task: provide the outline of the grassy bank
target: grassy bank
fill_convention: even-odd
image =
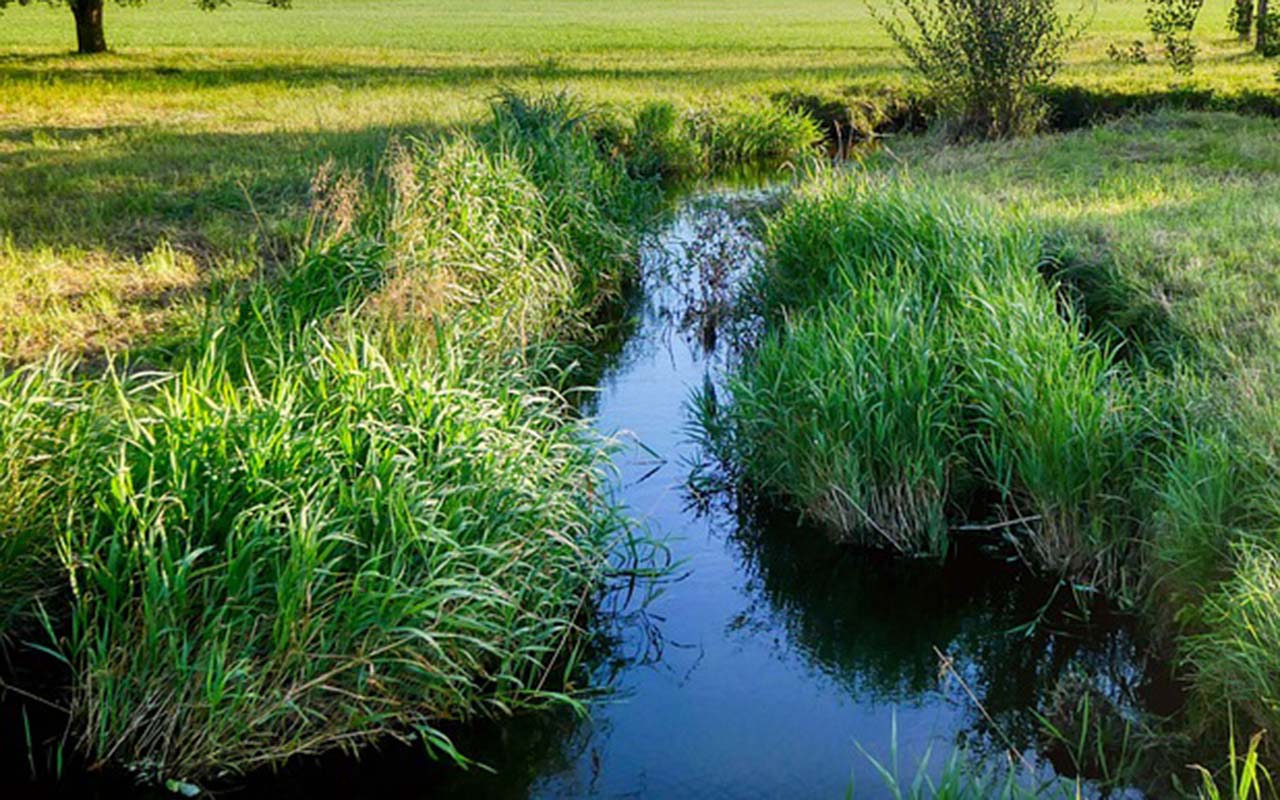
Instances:
[[[1031,565],[1100,588],[1144,611],[1169,640],[1191,692],[1184,724],[1212,743],[1226,741],[1228,708],[1243,733],[1275,728],[1280,719],[1274,580],[1280,528],[1277,449],[1275,296],[1277,161],[1275,122],[1226,115],[1163,113],[1085,131],[1018,142],[959,148],[929,139],[906,141],[852,174],[820,175],[809,183],[767,229],[768,257],[750,290],[766,332],[732,380],[727,412],[711,420],[745,481],[779,496],[846,537],[911,553],[943,554],[957,537],[1002,537]]]
[[[107,7],[106,26],[115,53],[92,59],[69,57],[74,32],[65,9],[38,5],[7,10],[0,32],[0,352],[32,359],[54,347],[91,351],[183,335],[203,313],[206,288],[251,277],[261,263],[278,264],[297,246],[305,223],[311,176],[330,158],[340,166],[372,172],[391,138],[406,132],[424,135],[483,119],[487,100],[503,86],[566,88],[592,102],[636,108],[656,99],[693,111],[790,92],[841,116],[873,119],[910,85],[890,43],[860,4],[814,0],[742,4],[723,0],[692,5],[661,0],[639,7],[618,1],[533,3],[312,0],[285,12],[246,2],[206,14],[184,0],[156,0],[140,7]],[[1128,0],[1088,6],[1089,32],[1071,51],[1059,83],[1064,119],[1152,100],[1169,89],[1174,79],[1166,64],[1119,65],[1106,58],[1107,46],[1145,37],[1142,2]],[[1198,101],[1231,104],[1240,96],[1272,93],[1274,65],[1248,53],[1225,32],[1226,3],[1206,7],[1197,32],[1202,69],[1179,90]]]
[[[1034,269],[1043,257],[1042,242],[1024,229],[994,219],[987,209],[947,198],[900,178],[855,180],[835,175],[817,180],[794,199],[768,229],[769,265],[748,291],[771,329],[732,384],[731,462],[742,465],[748,482],[787,494],[807,513],[846,537],[911,553],[945,554],[948,546],[948,520],[963,520],[986,503],[999,508],[1000,519],[1035,519],[1038,534],[1026,540],[1028,558],[1055,569],[1088,570],[1081,557],[1106,559],[1125,542],[1134,443],[1154,433],[1139,414],[1127,377],[1107,350],[1083,336],[1078,319],[1060,315],[1056,295]]]
[[[580,688],[586,621],[624,529],[603,488],[606,447],[558,394],[572,344],[591,338],[631,277],[635,235],[661,205],[661,175],[686,176],[747,160],[791,157],[817,140],[813,122],[781,110],[727,111],[710,123],[655,107],[635,120],[590,109],[566,95],[510,96],[495,101],[490,121],[458,135],[393,145],[373,179],[334,168],[315,176],[302,248],[275,272],[216,298],[194,336],[149,352],[145,369],[122,357],[91,378],[57,357],[15,368],[0,384],[0,428],[5,435],[0,503],[4,622],[57,654],[69,672],[71,734],[90,765],[131,770],[142,778],[206,781],[334,748],[355,749],[382,736],[415,736],[452,755],[439,725],[573,700]]]

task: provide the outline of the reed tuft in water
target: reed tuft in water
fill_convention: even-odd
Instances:
[[[801,510],[846,537],[911,553],[945,554],[950,530],[975,512],[1018,523],[1027,560],[1054,569],[1081,571],[1124,538],[1130,524],[1116,499],[1137,478],[1130,452],[1146,422],[1131,411],[1129,387],[1115,358],[1085,334],[1035,270],[1042,253],[1037,237],[942,195],[905,183],[821,178],[790,204],[768,228],[766,263],[752,285],[767,332],[731,381],[727,445],[748,481],[792,500]]]

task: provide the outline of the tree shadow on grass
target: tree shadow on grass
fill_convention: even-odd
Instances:
[[[34,269],[38,272],[0,289],[17,310],[0,321],[0,354],[28,361],[51,347],[72,351],[97,364],[104,350],[164,351],[185,337],[207,298],[269,273],[294,258],[304,239],[311,202],[311,182],[321,166],[332,160],[333,169],[372,174],[396,137],[436,135],[438,128],[426,123],[410,127],[369,127],[348,131],[237,133],[183,133],[143,126],[83,129],[9,128],[0,139],[0,258],[17,260],[8,266],[15,279]],[[170,248],[190,265],[173,274],[148,272],[146,261],[158,247]]]
[[[176,132],[147,126],[90,128],[13,128],[0,133],[0,141],[17,145],[11,152],[0,152],[0,231],[19,249],[49,248],[100,251],[135,257],[150,251],[162,240],[205,260],[244,250],[246,243],[267,247],[272,239],[287,236],[305,218],[311,180],[321,166],[331,160],[337,168],[366,173],[375,167],[393,138],[434,135],[439,126],[422,123],[403,127],[378,126],[349,131],[262,132],[258,133]]]
[[[561,56],[495,55],[491,61],[467,61],[424,53],[409,56],[410,63],[366,63],[243,59],[210,66],[206,60],[191,61],[183,54],[112,55],[95,64],[63,55],[0,55],[0,80],[15,86],[61,84],[135,84],[160,83],[172,91],[223,88],[252,84],[279,84],[301,88],[337,84],[347,87],[379,87],[422,84],[466,89],[489,84],[528,80],[585,81],[687,82],[697,87],[732,83],[810,77],[843,77],[849,75],[848,61],[857,61],[859,73],[874,74],[899,71],[890,51],[882,46],[847,49],[840,53],[840,64],[800,59],[794,66],[781,69],[769,59],[729,64],[717,63],[717,54],[734,59],[742,54],[673,53],[671,59],[627,64],[625,58],[612,53],[572,53]],[[617,59],[615,64],[582,63],[603,58]],[[769,54],[786,55],[789,49],[770,48]],[[688,63],[692,56],[704,63]]]

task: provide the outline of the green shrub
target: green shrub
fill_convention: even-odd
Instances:
[[[1075,19],[1060,17],[1054,0],[896,0],[896,7],[887,13],[871,10],[915,70],[922,76],[945,114],[949,115],[962,135],[1002,137],[1033,132],[1043,121],[1044,109],[1034,90],[1047,83],[1060,67],[1065,47],[1077,35]]]
[[[1146,19],[1152,34],[1162,43],[1171,66],[1175,72],[1181,75],[1189,75],[1193,72],[1197,47],[1191,35],[1205,0],[1148,0]]]
[[[1242,42],[1249,38],[1253,28],[1253,22],[1254,0],[1233,0],[1227,17],[1227,29],[1236,35]]]

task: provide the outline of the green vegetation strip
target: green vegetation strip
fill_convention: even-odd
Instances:
[[[819,134],[809,118],[770,105],[695,118],[660,107],[631,119],[586,107],[563,94],[532,98],[509,93],[494,102],[492,120],[466,134],[392,146],[375,180],[331,169],[316,176],[305,246],[279,273],[216,300],[201,332],[145,367],[120,359],[92,378],[59,356],[11,369],[0,381],[0,617],[11,640],[33,640],[68,666],[72,733],[91,764],[129,769],[144,778],[202,781],[334,748],[353,749],[379,736],[415,736],[457,758],[439,724],[555,703],[575,704],[592,606],[626,529],[608,498],[604,443],[557,393],[576,342],[590,339],[631,276],[636,229],[660,208],[660,176],[687,177],[736,162],[791,158],[812,147]]]
[[[1068,135],[958,149],[923,138],[862,170],[813,176],[766,229],[767,256],[746,294],[764,323],[761,337],[730,381],[728,402],[718,411],[702,403],[713,442],[746,483],[786,501],[845,538],[910,554],[944,555],[957,537],[999,536],[1013,543],[1027,563],[1141,609],[1169,642],[1191,690],[1185,723],[1200,741],[1225,742],[1233,718],[1239,734],[1280,728],[1280,637],[1276,587],[1280,547],[1280,463],[1275,406],[1274,238],[1265,225],[1280,198],[1273,122],[1229,116],[1167,113]]]

